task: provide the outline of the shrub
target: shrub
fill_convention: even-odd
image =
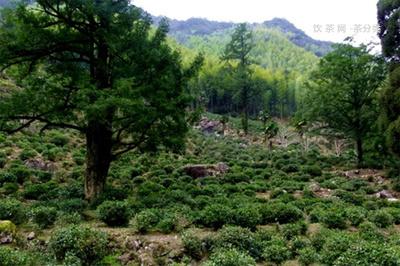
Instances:
[[[253,233],[248,229],[235,226],[226,226],[219,230],[218,234],[215,239],[211,250],[216,250],[222,248],[234,248],[242,252],[248,252],[249,255],[255,259],[260,260],[263,249],[262,242],[257,241]]]
[[[20,186],[16,183],[4,183],[3,186],[3,193],[7,195],[12,194],[18,191],[19,187]]]
[[[141,233],[145,233],[151,226],[155,226],[160,220],[159,216],[156,214],[156,210],[154,209],[149,209],[142,211],[135,216],[135,222],[137,230]]]
[[[349,220],[351,225],[353,226],[357,226],[365,220],[365,211],[363,208],[359,207],[348,207],[350,208],[346,208],[345,213],[346,218]]]
[[[17,182],[21,184],[26,181],[26,180],[30,178],[31,174],[31,171],[22,166],[18,166],[18,167],[12,169],[11,172],[13,175],[17,177]]]
[[[0,158],[0,168],[2,168],[6,165],[7,161],[7,159],[5,158]]]
[[[393,216],[390,214],[385,210],[378,210],[374,211],[371,211],[368,215],[368,219],[379,227],[386,227],[392,225],[393,225],[394,221]]]
[[[35,150],[31,149],[24,149],[19,153],[18,158],[21,159],[23,161],[33,158],[37,156],[37,152]]]
[[[50,172],[43,171],[39,171],[37,174],[39,181],[43,182],[44,183],[48,182],[50,181],[52,177],[52,173]]]
[[[49,190],[48,186],[45,184],[40,184],[34,185],[36,184],[30,184],[30,185],[26,187],[23,194],[24,198],[29,199],[38,199],[40,195],[46,194]]]
[[[12,173],[4,172],[0,172],[0,185],[4,184],[5,183],[13,183],[17,182],[17,177]]]
[[[44,228],[53,225],[57,217],[57,209],[53,207],[46,207],[42,206],[44,207],[38,207],[31,210],[30,210],[28,215],[32,218],[32,221],[38,224],[40,228]]]
[[[29,253],[23,252],[9,248],[3,247],[1,248],[0,249],[0,265],[39,265],[39,264],[35,259],[33,255]]]
[[[108,243],[106,234],[99,231],[73,226],[68,226],[54,232],[48,245],[58,261],[64,261],[67,256],[73,256],[79,259],[83,265],[91,265],[98,264],[107,253],[107,243]]]
[[[233,224],[243,227],[246,227],[251,229],[255,229],[257,225],[261,225],[262,217],[257,207],[251,206],[242,207],[237,209],[233,211]]]
[[[307,247],[298,251],[299,256],[298,254],[297,260],[303,265],[310,265],[318,261],[319,260],[319,256],[317,252],[312,248],[311,247]]]
[[[99,219],[106,223],[107,225],[112,226],[123,226],[127,225],[131,217],[132,216],[130,211],[126,202],[118,201],[106,201],[97,207],[98,215]]]
[[[156,227],[159,229],[161,229],[161,231],[167,234],[172,233],[170,232],[174,231],[175,227],[174,217],[165,217],[157,223]]]
[[[202,244],[201,239],[197,236],[195,235],[193,231],[188,230],[183,233],[182,234],[181,240],[186,253],[193,257],[197,259],[201,258],[202,250]]]
[[[13,223],[18,224],[22,222],[25,218],[25,211],[24,211],[22,203],[20,201],[13,199],[8,199],[4,200],[0,200],[0,220],[11,220]]]
[[[51,138],[50,141],[52,143],[58,146],[63,146],[69,143],[69,137],[65,135],[58,133],[54,133]]]
[[[322,168],[317,165],[306,165],[301,167],[301,171],[314,177],[323,175],[322,174]]]
[[[105,186],[105,188],[103,193],[101,194],[96,198],[92,201],[91,206],[94,210],[95,209],[106,200],[113,201],[122,201],[128,198],[129,192],[129,191],[125,189],[117,188],[109,184]]]
[[[220,229],[223,225],[228,224],[232,222],[232,210],[228,207],[224,205],[220,204],[211,204],[213,205],[206,206],[202,212],[201,215],[201,220],[202,224],[208,227],[211,227],[215,229]]]
[[[88,205],[86,201],[81,199],[75,199],[77,198],[63,201],[60,202],[59,207],[60,211],[61,211],[66,214],[69,214],[77,212],[80,213],[86,209]]]
[[[280,238],[275,237],[270,241],[267,242],[264,250],[262,254],[263,257],[266,261],[271,262],[278,264],[279,264],[290,259],[291,255],[291,253],[284,240]]]
[[[343,253],[334,261],[334,265],[400,265],[400,253],[398,249],[393,247],[383,245],[372,242],[362,241],[363,242],[358,242],[351,246],[347,251]]]
[[[325,211],[324,214],[321,219],[323,224],[328,228],[339,228],[339,229],[348,227],[347,226],[346,222],[346,218],[343,210],[339,208],[334,207]]]
[[[290,239],[295,236],[298,236],[304,234],[307,230],[308,226],[306,222],[302,221],[295,223],[291,223],[282,225],[280,229],[282,236],[286,237],[284,238]]]
[[[297,221],[303,218],[303,212],[298,208],[292,205],[288,204],[277,204],[275,207],[275,220],[281,224],[286,223],[292,223]]]
[[[211,256],[209,260],[203,265],[208,266],[233,266],[231,265],[240,266],[249,266],[256,265],[256,261],[251,257],[245,253],[239,251],[234,249],[229,249],[231,250],[222,250]]]

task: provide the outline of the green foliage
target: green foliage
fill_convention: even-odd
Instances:
[[[153,209],[149,209],[139,212],[135,217],[135,225],[137,230],[141,233],[145,233],[151,227],[156,225],[160,220],[160,218],[157,212],[157,210]]]
[[[87,208],[88,204],[87,202],[82,199],[80,199],[74,198],[76,199],[70,199],[62,201],[59,204],[59,210],[65,214],[69,214],[77,212],[80,213],[84,211]]]
[[[234,248],[242,252],[246,252],[252,257],[257,260],[260,260],[264,245],[260,242],[256,241],[255,235],[248,229],[243,228],[234,226],[226,226],[219,230],[212,247],[212,250],[217,250],[222,248],[227,249]]]
[[[392,225],[393,225],[394,221],[393,216],[390,214],[385,210],[378,210],[374,211],[371,211],[368,215],[368,219],[379,227],[386,227]]]
[[[25,252],[20,251],[5,247],[1,247],[3,248],[0,248],[0,259],[1,265],[13,265],[18,266],[29,265],[33,265],[40,262],[35,260],[35,258],[32,254]]]
[[[13,223],[18,224],[24,221],[25,219],[25,213],[24,208],[21,202],[15,199],[7,199],[3,200],[0,200],[0,220],[11,220]]]
[[[203,265],[208,266],[232,266],[230,265],[245,266],[256,265],[256,261],[250,256],[245,253],[239,251],[235,249],[228,249],[230,250],[223,249],[212,255],[209,260]]]
[[[363,162],[363,142],[371,132],[377,118],[375,95],[385,78],[384,62],[381,58],[371,55],[367,46],[354,47],[349,44],[337,44],[334,51],[326,55],[320,62],[318,68],[311,74],[309,79],[306,83],[307,90],[305,94],[305,100],[300,113],[305,121],[312,125],[314,130],[318,130],[318,125],[323,125],[319,131],[320,133],[335,137],[349,138],[357,143],[358,162]]]
[[[185,252],[194,258],[200,258],[202,253],[202,244],[201,239],[192,231],[188,230],[184,232],[183,231],[181,239],[182,243],[182,244],[185,250]]]
[[[266,246],[262,254],[263,257],[266,261],[271,262],[278,264],[279,264],[286,261],[290,259],[291,255],[290,249],[287,246],[284,240],[284,239],[279,238],[275,237],[266,243]]]
[[[71,256],[78,258],[83,265],[91,265],[99,263],[108,253],[107,242],[107,235],[99,231],[73,226],[69,226],[55,231],[50,239],[49,246],[56,258],[60,262]]]
[[[112,226],[126,226],[128,223],[131,217],[132,216],[127,203],[126,202],[118,201],[106,201],[99,205],[97,209],[98,213],[98,218],[106,223],[107,225]]]
[[[155,150],[160,146],[176,151],[183,147],[186,134],[189,128],[187,121],[188,116],[187,107],[192,99],[185,91],[189,79],[195,75],[204,61],[201,55],[195,57],[192,64],[183,65],[180,52],[172,50],[167,41],[168,23],[163,19],[156,30],[152,28],[150,16],[140,8],[123,1],[117,3],[105,2],[76,3],[70,0],[64,0],[60,3],[39,1],[33,9],[21,3],[15,8],[3,13],[0,36],[3,41],[0,48],[1,69],[18,84],[18,90],[13,90],[2,94],[0,107],[1,131],[9,133],[17,132],[37,122],[45,129],[58,127],[78,131],[86,135],[87,165],[85,178],[89,179],[86,198],[92,200],[98,196],[104,186],[111,161],[132,149]],[[64,133],[56,132],[50,138],[50,142],[60,146],[66,145],[70,141]],[[56,160],[61,147],[44,149],[42,155],[51,160]],[[19,156],[23,161],[36,156],[36,152],[25,148]]]
[[[53,225],[56,220],[57,216],[57,209],[53,207],[46,207],[42,206],[44,207],[39,207],[31,209],[28,213],[28,215],[32,220],[34,222],[39,225],[40,228],[44,228]]]
[[[215,228],[213,229],[218,229],[222,228],[224,224],[230,224],[232,221],[233,214],[231,208],[227,206],[220,204],[212,204],[210,205],[205,207],[202,213],[201,221],[205,226]]]
[[[33,158],[37,156],[37,152],[35,150],[31,149],[24,149],[19,153],[18,158],[21,159],[23,161]]]

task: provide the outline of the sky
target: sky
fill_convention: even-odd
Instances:
[[[225,0],[132,0],[132,4],[140,7],[149,13],[156,16],[162,15],[172,19],[186,20],[192,17],[199,18],[205,18],[216,21],[258,23],[273,19],[275,17],[286,19],[315,39],[337,42],[342,42],[346,37],[353,36],[356,43],[368,43],[372,41],[377,42],[380,40],[376,37],[377,29],[377,9],[376,7],[378,0],[263,0],[247,0],[245,1]]]

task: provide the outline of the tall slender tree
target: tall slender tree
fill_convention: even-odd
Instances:
[[[252,65],[252,61],[250,57],[250,52],[254,46],[253,41],[253,34],[246,23],[240,23],[235,29],[231,37],[231,41],[226,45],[222,59],[228,64],[226,69],[228,72],[230,81],[228,86],[231,86],[234,91],[233,96],[240,103],[242,111],[242,127],[246,135],[248,133],[249,107],[250,99],[260,94],[260,89],[252,82],[253,72],[251,65]]]
[[[167,22],[163,20],[157,29],[153,32],[150,16],[141,9],[129,4],[129,0],[38,0],[34,6],[26,7],[21,3],[14,9],[6,9],[2,14],[3,21],[0,30],[0,70],[15,80],[17,86],[11,91],[3,92],[0,96],[0,130],[10,133],[14,133],[36,122],[40,122],[44,129],[56,127],[77,130],[85,134],[87,147],[84,181],[86,199],[92,200],[103,191],[111,162],[121,155],[133,149],[155,149],[161,145],[175,149],[182,147],[187,129],[186,116],[186,108],[190,100],[184,89],[186,82],[200,66],[202,60],[199,56],[190,68],[183,69],[178,52],[172,51],[166,42]]]

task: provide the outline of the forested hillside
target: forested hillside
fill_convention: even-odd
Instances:
[[[300,85],[303,76],[315,67],[319,60],[315,54],[293,43],[291,39],[301,40],[303,46],[314,46],[314,41],[307,36],[287,21],[282,19],[275,19],[270,22],[274,25],[265,26],[269,23],[249,25],[249,30],[252,34],[252,48],[249,54],[253,69],[253,75],[258,81],[258,95],[251,100],[250,114],[255,118],[260,111],[268,109],[272,116],[285,117],[293,115],[297,110],[301,89]],[[209,111],[223,114],[240,115],[240,103],[230,88],[224,68],[225,63],[221,59],[237,24],[208,21],[204,19],[191,19],[185,22],[181,22],[174,20],[169,21],[170,25],[169,37],[190,49],[184,53],[202,52],[205,56],[205,62],[197,81],[191,83],[191,93],[203,98],[205,105]]]

